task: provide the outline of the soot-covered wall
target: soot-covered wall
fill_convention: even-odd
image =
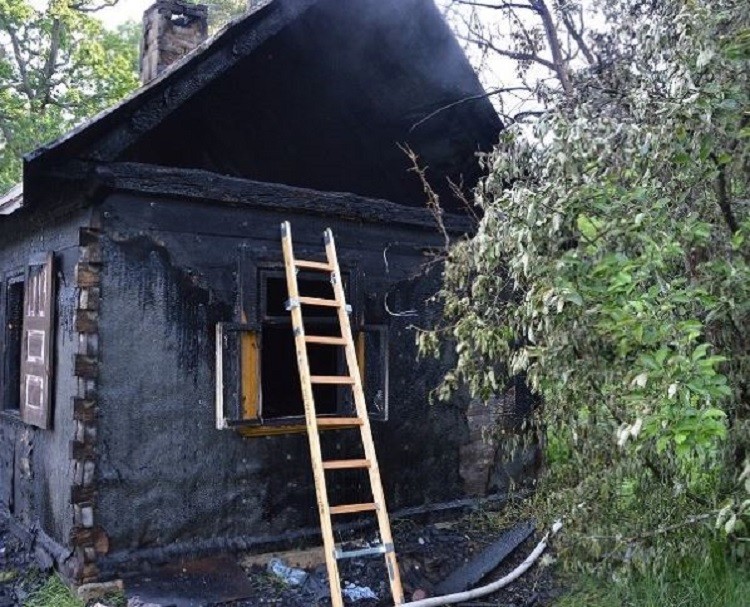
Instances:
[[[25,270],[32,254],[50,251],[55,252],[56,312],[54,358],[54,395],[51,430],[41,430],[24,424],[16,413],[5,411],[0,415],[0,499],[2,508],[28,529],[40,528],[56,542],[65,546],[74,520],[70,498],[73,481],[73,468],[70,461],[70,443],[75,435],[72,402],[76,387],[72,360],[77,349],[77,337],[73,321],[77,301],[74,273],[79,256],[78,241],[78,227],[88,225],[88,215],[81,211],[62,218],[22,210],[0,220],[0,271],[5,275]],[[3,284],[2,294],[4,303],[5,288]]]
[[[411,326],[428,322],[425,300],[438,288],[439,266],[425,274],[423,247],[439,247],[443,239],[431,230],[380,224],[364,224],[312,215],[297,216],[256,208],[114,194],[102,204],[104,257],[100,319],[99,430],[100,442],[98,519],[111,540],[110,563],[130,552],[177,543],[193,544],[210,538],[279,536],[288,531],[317,525],[317,512],[306,436],[298,435],[246,439],[229,430],[215,430],[215,323],[238,320],[238,284],[245,279],[238,263],[241,254],[281,262],[279,224],[290,219],[299,257],[322,251],[321,235],[326,226],[334,229],[342,265],[356,267],[361,278],[366,322],[387,322],[390,334],[390,421],[373,425],[387,495],[392,508],[451,499],[463,494],[458,451],[468,435],[465,413],[467,403],[459,399],[449,406],[433,408],[426,397],[444,371],[437,360],[418,360]],[[362,484],[344,476],[333,480],[332,502],[351,503],[363,500]],[[323,442],[329,456],[345,457],[349,441],[343,433],[327,433]],[[382,302],[387,293],[391,311],[414,311],[411,316],[388,316]],[[296,368],[278,368],[277,374],[297,374]]]

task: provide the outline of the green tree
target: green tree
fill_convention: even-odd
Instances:
[[[606,2],[610,28],[591,50],[603,59],[596,69],[572,73],[568,93],[535,125],[533,135],[519,128],[507,130],[495,152],[486,161],[488,176],[476,193],[482,216],[475,235],[450,249],[442,290],[445,324],[418,338],[425,353],[455,348],[457,363],[438,392],[446,398],[462,382],[484,399],[500,389],[508,375],[523,372],[543,401],[533,422],[548,459],[534,502],[538,513],[564,516],[568,521],[565,548],[576,550],[577,563],[648,567],[702,547],[707,536],[746,537],[750,504],[750,71],[750,5],[744,0],[719,0],[709,4],[678,0],[659,2]],[[747,543],[735,542],[732,549],[743,555]]]
[[[137,68],[140,28],[134,24],[125,25],[114,31],[106,30],[95,15],[96,9],[112,5],[115,1],[49,0],[43,8],[27,0],[0,0],[0,189],[6,189],[20,179],[21,157],[39,145],[60,135],[80,121],[113,104],[138,86]]]
[[[215,32],[222,28],[227,22],[240,16],[245,13],[248,7],[248,0],[196,0],[195,4],[204,4],[208,6],[209,12],[209,25],[212,32]]]

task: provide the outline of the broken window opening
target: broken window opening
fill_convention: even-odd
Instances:
[[[8,279],[6,283],[5,322],[5,340],[6,344],[4,366],[5,375],[4,390],[4,410],[19,411],[20,405],[22,354],[22,338],[25,292],[24,274],[19,274]]]
[[[264,421],[285,418],[300,418],[305,416],[290,312],[285,308],[288,297],[284,272],[267,270],[260,273],[261,319],[262,342],[260,350],[261,362],[261,416]],[[352,391],[343,386],[327,385],[314,386],[315,405],[318,415],[350,414],[352,410]],[[340,347],[310,345],[307,350],[311,373],[315,375],[344,375],[346,367],[344,352]],[[339,336],[340,332],[336,310],[332,308],[306,307],[304,311],[305,331],[308,335]],[[299,274],[298,281],[300,295],[328,299],[334,299],[333,289],[328,275],[316,274]],[[348,277],[344,275],[344,288],[348,291]]]

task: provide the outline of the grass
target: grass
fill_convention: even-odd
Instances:
[[[600,580],[589,579],[574,585],[574,589],[557,603],[557,607],[748,607],[750,603],[750,567],[733,562],[725,556],[721,549],[713,549],[706,559],[692,558],[675,565],[662,575],[636,575],[621,584],[607,584]]]
[[[61,580],[58,576],[53,575],[36,591],[32,593],[28,599],[24,602],[24,607],[84,607],[83,603],[73,596],[70,590]]]

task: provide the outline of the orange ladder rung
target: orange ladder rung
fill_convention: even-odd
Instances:
[[[310,344],[333,345],[338,345],[345,346],[347,343],[346,339],[342,337],[316,336],[305,336],[305,342]]]
[[[355,385],[355,379],[350,376],[310,376],[310,380],[312,384],[344,385]]]
[[[363,512],[376,511],[378,506],[374,503],[365,503],[363,504],[354,504],[335,506],[330,507],[330,512],[332,515],[351,514]]]
[[[323,468],[327,470],[353,469],[364,468],[369,468],[371,465],[371,461],[367,459],[352,459],[350,460],[331,460],[323,462]]]

